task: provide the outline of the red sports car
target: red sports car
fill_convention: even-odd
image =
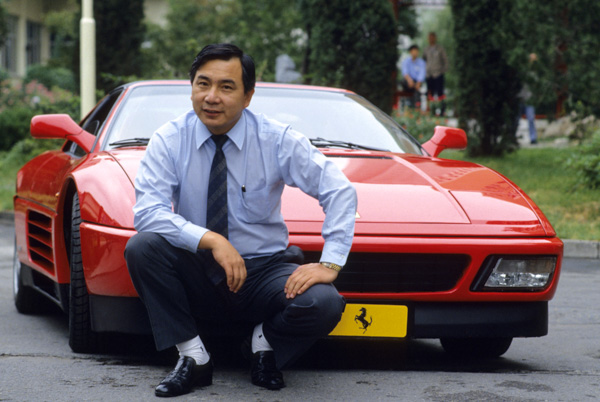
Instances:
[[[343,319],[330,336],[405,338],[439,338],[448,352],[491,357],[505,353],[514,337],[533,337],[548,334],[548,303],[556,291],[564,246],[543,214],[525,193],[501,174],[476,164],[437,158],[442,149],[466,147],[466,133],[458,129],[437,126],[433,138],[422,146],[388,116],[360,96],[344,90],[294,85],[259,84],[249,108],[295,127],[342,169],[358,191],[355,239],[348,261],[335,283],[348,302]],[[40,115],[31,120],[31,134],[37,138],[60,138],[66,141],[60,150],[47,152],[31,160],[18,172],[15,204],[14,300],[18,311],[32,314],[51,300],[69,314],[69,342],[74,351],[91,351],[102,332],[151,333],[146,313],[132,285],[123,255],[126,243],[133,234],[134,177],[150,136],[159,126],[191,109],[189,81],[151,81],[126,84],[109,93],[78,125],[66,115]],[[316,201],[295,188],[286,188],[282,208],[290,233],[290,243],[303,248],[307,261],[318,261],[323,242],[320,234],[324,214]]]

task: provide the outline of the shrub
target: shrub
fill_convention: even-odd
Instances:
[[[73,92],[76,90],[75,77],[72,71],[63,67],[50,67],[41,65],[34,65],[28,68],[24,81],[27,84],[35,80],[47,88],[52,89],[56,87]]]
[[[600,130],[597,130],[593,135],[590,142],[578,147],[576,152],[571,155],[566,164],[571,168],[575,170],[579,184],[591,189],[600,189]]]
[[[4,110],[0,114],[0,150],[9,150],[14,144],[28,136],[29,134],[30,123],[31,119],[36,113],[33,108],[24,106],[18,106]]]
[[[408,109],[400,113],[394,115],[395,120],[403,127],[414,137],[421,143],[423,143],[428,140],[433,136],[435,126],[448,124],[445,118],[436,116],[432,116],[413,109]]]
[[[70,115],[75,121],[79,121],[80,115],[80,97],[68,91],[55,87],[49,94],[47,97],[40,97],[37,106],[36,114],[45,114],[62,113]]]
[[[396,89],[394,75],[397,69],[396,64],[398,57],[397,43],[398,31],[393,8],[388,0],[366,0],[359,2],[350,2],[339,0],[302,0],[301,5],[301,14],[307,26],[305,30],[308,34],[307,55],[305,62],[305,72],[311,79],[312,84],[342,87],[353,91],[363,96],[387,113],[391,112],[393,95]]]
[[[490,0],[450,0],[454,24],[455,53],[454,67],[458,74],[456,107],[460,126],[478,139],[469,143],[468,150],[470,155],[500,155],[515,148],[517,144],[516,137],[516,117],[518,113],[518,101],[517,97],[520,87],[517,70],[509,64],[509,51],[514,44],[514,31],[511,20],[513,16],[512,9],[514,2]]]
[[[35,139],[31,137],[26,138],[21,140],[14,145],[8,152],[4,153],[0,165],[3,171],[13,169],[17,169],[36,156],[48,150],[54,149],[58,149],[64,141],[62,140],[45,140]]]
[[[4,80],[0,85],[0,150],[9,150],[16,142],[29,137],[31,118],[37,114],[60,113],[66,113],[77,120],[79,113],[79,97],[75,96],[70,92],[56,87],[51,91],[36,81],[32,81],[25,85],[18,83],[13,85]]]
[[[119,0],[94,1],[94,15],[96,22],[96,36],[103,39],[96,41],[97,67],[97,87],[107,92],[113,89],[114,80],[105,80],[104,73],[109,73],[119,76],[141,75],[142,63],[141,50],[145,32],[145,27],[143,23],[144,15],[144,0],[123,1]]]

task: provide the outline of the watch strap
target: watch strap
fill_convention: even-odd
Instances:
[[[337,264],[328,262],[320,262],[320,264],[326,267],[335,271],[339,272],[341,271],[343,267]]]

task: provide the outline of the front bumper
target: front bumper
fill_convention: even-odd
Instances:
[[[537,337],[546,335],[548,331],[548,302],[482,303],[419,303],[406,303],[408,309],[407,338],[421,338],[516,337]],[[95,331],[103,331],[142,334],[151,333],[148,317],[145,309],[139,298],[129,297],[111,297],[90,295],[92,327]],[[241,325],[245,327],[248,323],[229,323],[210,327],[219,329],[219,335],[231,335],[237,333],[236,329]],[[363,337],[369,337],[368,331]]]
[[[503,303],[416,303],[412,309],[412,329],[410,315],[408,330],[409,337],[416,338],[440,338],[449,337],[454,338],[477,337],[537,337],[547,335],[548,331],[548,302],[527,302]]]

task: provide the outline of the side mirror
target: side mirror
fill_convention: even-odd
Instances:
[[[30,130],[32,137],[39,139],[63,139],[73,141],[83,149],[86,153],[90,152],[96,139],[94,135],[84,130],[67,114],[49,114],[34,116],[31,121]]]
[[[437,157],[444,149],[464,149],[467,145],[467,137],[465,131],[459,128],[455,128],[442,126],[436,126],[434,130],[434,134],[432,138],[421,146],[433,157]]]

